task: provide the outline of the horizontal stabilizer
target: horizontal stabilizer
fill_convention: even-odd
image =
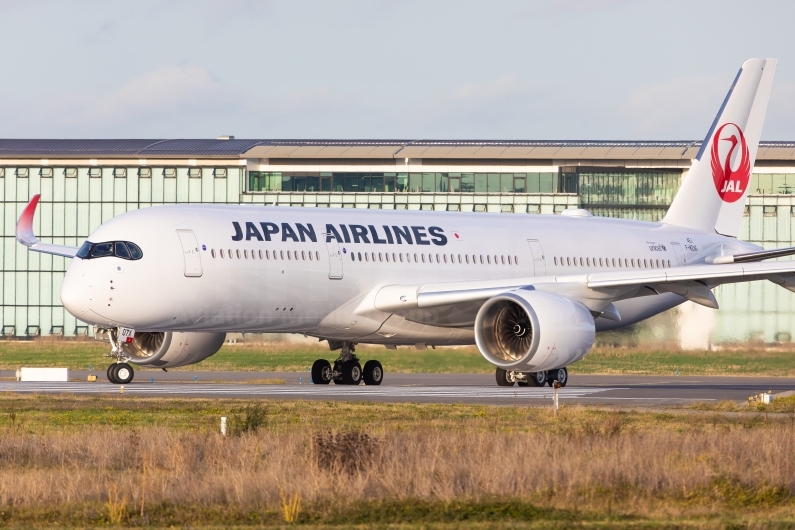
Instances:
[[[714,264],[724,264],[733,263],[752,262],[788,256],[791,255],[795,255],[795,247],[788,247],[786,248],[776,249],[756,252],[717,257],[711,262]]]

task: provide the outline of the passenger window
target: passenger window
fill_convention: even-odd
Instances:
[[[668,267],[669,267],[673,266],[671,264],[671,262],[672,261],[668,260]]]
[[[361,253],[358,253],[358,258],[360,262],[362,260],[362,256]]]
[[[316,251],[315,256],[317,261],[321,260],[320,259],[319,251]]]
[[[211,254],[212,258],[216,258],[216,254],[215,249],[211,249]]]
[[[399,253],[398,256],[401,263],[404,261],[403,254],[401,253]]]
[[[355,255],[356,254],[352,252],[351,255],[351,257],[352,261],[356,261]]]
[[[263,258],[263,253],[260,249],[258,252],[258,256],[261,261]]]
[[[508,264],[511,265],[512,263],[511,256],[508,256]],[[555,258],[556,263],[557,265],[557,258]]]
[[[392,253],[392,260],[393,262],[397,262],[397,257],[396,253]]]
[[[243,254],[244,258],[247,259],[249,258],[248,251],[244,249]]]
[[[516,265],[520,264],[518,262],[518,256],[514,256],[514,261]]]
[[[220,257],[223,259],[225,257],[225,253],[223,249],[220,249]]]

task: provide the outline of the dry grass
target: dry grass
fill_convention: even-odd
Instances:
[[[0,523],[21,525],[50,523],[81,525],[146,523],[162,525],[297,523],[373,524],[516,520],[585,521],[695,521],[699,524],[729,521],[791,522],[795,516],[795,423],[782,414],[775,420],[704,414],[677,415],[599,411],[578,407],[563,407],[556,420],[547,409],[451,405],[425,408],[407,405],[289,403],[264,407],[237,402],[237,436],[219,436],[215,417],[203,417],[207,410],[193,404],[193,426],[174,426],[165,419],[160,425],[132,427],[98,423],[94,428],[40,428],[40,423],[21,421],[29,412],[7,416],[0,438]],[[77,408],[89,404],[110,414],[121,399],[76,400]],[[333,414],[362,416],[343,430],[329,429]],[[141,411],[163,401],[139,401]]]

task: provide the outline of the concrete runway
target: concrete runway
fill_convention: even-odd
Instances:
[[[551,402],[553,391],[548,387],[497,387],[492,374],[385,374],[384,384],[376,387],[360,386],[312,385],[310,375],[305,372],[253,372],[163,371],[137,370],[135,381],[125,386],[124,395],[139,396],[278,399],[321,399],[392,402],[439,403],[522,404],[540,405]],[[559,395],[561,402],[633,407],[655,407],[687,404],[701,401],[746,400],[749,396],[771,390],[774,394],[795,389],[795,378],[578,375],[574,373]],[[120,394],[119,386],[106,382],[104,372],[92,372],[100,378],[99,382],[85,383],[89,371],[71,371],[69,383],[28,383],[0,381],[0,392],[92,394]],[[14,377],[14,371],[2,370],[0,378]],[[284,384],[264,384],[275,380]]]

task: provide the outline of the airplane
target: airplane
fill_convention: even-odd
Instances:
[[[795,293],[795,261],[762,261],[795,254],[795,247],[770,250],[737,239],[777,60],[751,59],[744,62],[667,214],[659,223],[597,217],[577,207],[555,215],[521,215],[197,204],[157,206],[124,213],[100,225],[79,248],[43,243],[33,233],[33,219],[40,196],[34,196],[19,218],[15,236],[29,250],[73,258],[62,282],[61,302],[74,317],[95,326],[96,334],[110,342],[108,380],[122,385],[133,379],[132,365],[164,369],[197,363],[218,352],[228,332],[297,333],[327,341],[331,351],[340,351],[336,360],[317,359],[310,369],[314,384],[380,385],[385,374],[382,364],[373,358],[362,365],[354,350],[357,344],[427,347],[476,344],[483,357],[494,366],[498,386],[567,385],[568,366],[587,355],[597,332],[629,326],[689,300],[714,309],[719,306],[711,289],[725,283],[768,280]]]

